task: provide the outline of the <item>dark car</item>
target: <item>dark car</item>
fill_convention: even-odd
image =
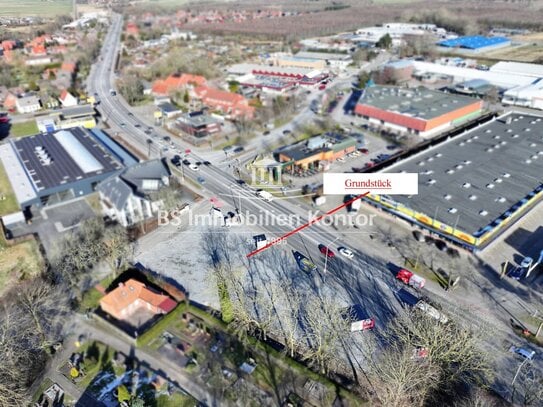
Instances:
[[[263,135],[266,136],[270,134],[270,132],[271,131],[267,130],[263,132]]]
[[[247,183],[243,180],[241,179],[239,179],[235,181],[240,185],[243,186]]]
[[[444,241],[440,240],[435,240],[435,245],[438,249],[439,250],[443,252],[447,251],[448,247],[446,243]]]
[[[198,161],[194,163],[196,164],[195,165],[199,166],[202,165],[202,162]]]
[[[243,151],[244,151],[244,147],[240,146],[241,147],[238,147],[234,149],[234,153],[239,153]]]
[[[140,124],[136,124],[134,125],[136,128],[140,128],[142,126]]]
[[[413,236],[416,240],[420,242],[424,242],[425,240],[425,238],[423,234],[419,231],[415,230],[414,232],[413,230]]]
[[[191,164],[189,160],[185,159],[182,161],[183,164],[187,166]]]
[[[360,173],[364,172],[364,168],[352,167],[352,171],[355,173]]]
[[[292,133],[292,131],[287,129],[285,131],[284,129],[282,133],[285,135],[288,135]]]
[[[452,257],[454,258],[458,258],[460,257],[460,253],[457,249],[449,247],[447,250],[447,254]]]
[[[200,176],[199,178],[198,176],[198,182],[203,185],[204,183],[205,185],[206,180],[205,182],[205,178],[204,178]]]
[[[133,116],[133,113],[132,112],[128,112],[128,116]]]
[[[145,130],[145,134],[149,135],[153,132],[151,130]]]
[[[329,258],[333,258],[335,257],[335,253],[330,249],[326,246],[322,244],[319,244],[318,249],[319,247],[320,252],[325,255]]]
[[[426,235],[424,239],[425,239],[425,242],[429,245],[431,245],[435,243],[435,239],[433,237]]]
[[[385,147],[388,149],[386,150],[393,150],[397,148],[397,146],[393,145],[389,145]]]
[[[205,166],[209,166],[212,164],[208,161],[204,161],[203,163]]]

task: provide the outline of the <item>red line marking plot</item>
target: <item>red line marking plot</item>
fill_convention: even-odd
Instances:
[[[269,243],[259,249],[252,251],[245,257],[249,258],[267,249],[272,246],[282,242],[289,237],[297,233],[319,221],[324,217],[333,214],[341,209],[366,196],[370,193],[366,192],[361,194],[337,207],[311,220],[305,224],[300,226],[297,228],[276,239],[272,239]]]

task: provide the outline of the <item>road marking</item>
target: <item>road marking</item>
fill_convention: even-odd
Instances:
[[[272,246],[282,242],[282,241],[295,234],[319,221],[326,216],[331,215],[345,207],[353,203],[353,202],[366,196],[370,192],[366,192],[346,202],[315,218],[293,230],[287,233],[278,239],[274,239],[263,247],[254,251],[249,253],[246,257],[249,258],[267,249]]]

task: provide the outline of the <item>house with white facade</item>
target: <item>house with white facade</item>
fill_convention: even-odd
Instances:
[[[59,100],[63,107],[73,107],[78,105],[78,101],[76,97],[66,90],[63,90],[60,95]]]
[[[29,95],[31,96],[26,96],[17,98],[16,103],[16,107],[18,112],[22,114],[23,113],[31,113],[41,110],[40,98],[34,95]]]
[[[103,212],[106,216],[126,227],[145,220],[156,215],[157,211],[161,208],[162,203],[158,196],[160,189],[169,186],[171,173],[164,159],[156,159],[139,163],[129,167],[101,182],[97,187]]]

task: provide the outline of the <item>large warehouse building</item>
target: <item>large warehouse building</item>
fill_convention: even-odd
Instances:
[[[407,133],[415,134],[425,137],[431,137],[457,124],[479,115],[483,107],[483,102],[477,99],[435,91],[424,88],[410,89],[387,86],[373,86],[366,89],[355,108],[355,113],[367,120],[369,124],[398,134]]]
[[[511,40],[505,37],[464,36],[438,42],[438,46],[448,50],[453,49],[458,49],[463,52],[476,53],[486,52],[500,48],[511,46]]]
[[[543,117],[518,113],[508,113],[474,129],[429,148],[387,168],[383,172],[395,172],[419,173],[419,194],[410,196],[369,196],[367,201],[408,221],[428,229],[471,250],[479,250],[489,243],[502,231],[517,220],[543,197]]]
[[[54,133],[42,134],[13,140],[0,146],[0,157],[21,210],[26,210],[33,206],[39,207],[67,200],[94,192],[98,183],[118,171],[122,170],[124,166],[136,162],[133,157],[128,161],[122,158],[121,154],[116,154],[114,148],[121,148],[103,144],[98,137],[89,130],[82,128],[75,128],[67,130],[61,130]]]

